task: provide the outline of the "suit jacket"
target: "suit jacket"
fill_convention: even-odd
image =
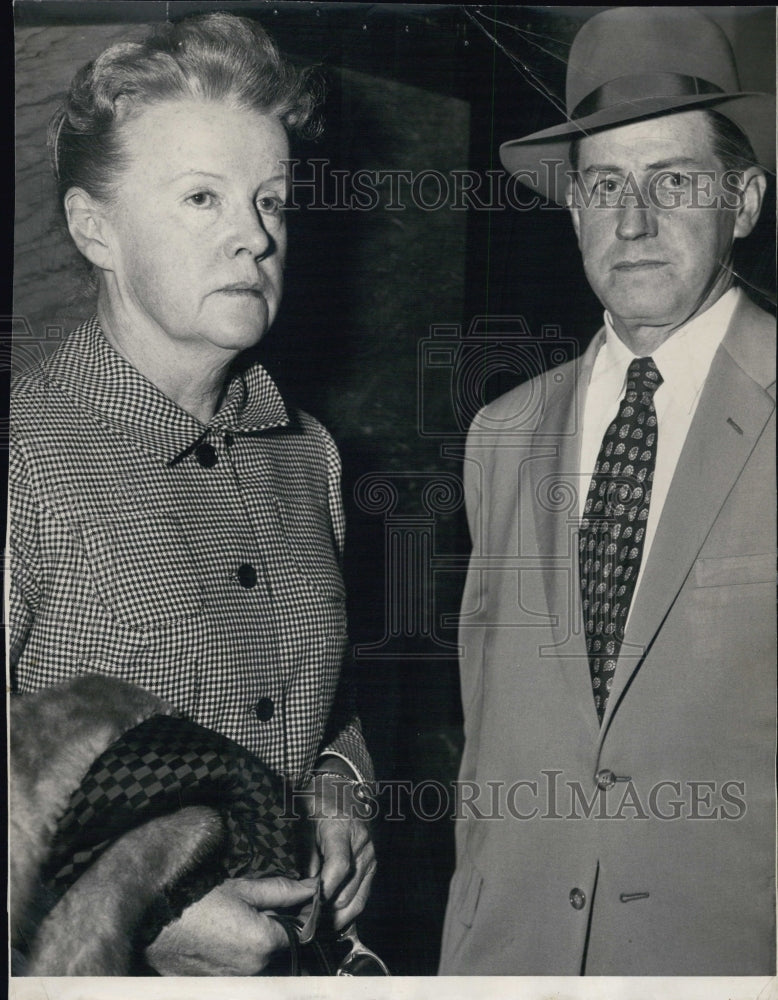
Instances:
[[[775,772],[776,698],[774,591],[775,527],[774,320],[743,296],[710,370],[669,491],[632,608],[605,718],[598,726],[581,619],[577,548],[578,483],[581,419],[586,387],[603,330],[580,359],[524,384],[481,411],[469,433],[464,477],[473,549],[463,600],[460,632],[465,744],[460,773],[456,870],[451,883],[440,965],[441,974],[568,975],[766,975],[775,973]]]

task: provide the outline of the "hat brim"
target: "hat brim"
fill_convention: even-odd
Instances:
[[[564,205],[570,168],[569,150],[572,140],[603,130],[647,118],[699,108],[714,108],[732,120],[750,140],[759,164],[769,172],[775,172],[775,99],[771,94],[748,92],[747,93],[661,97],[648,97],[603,109],[592,114],[521,138],[503,143],[499,149],[502,165],[523,184],[552,201]]]

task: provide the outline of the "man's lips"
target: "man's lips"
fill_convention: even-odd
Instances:
[[[654,259],[641,259],[633,261],[629,260],[618,262],[612,266],[612,270],[623,271],[630,271],[644,269],[655,269],[663,267],[667,265],[666,261]]]

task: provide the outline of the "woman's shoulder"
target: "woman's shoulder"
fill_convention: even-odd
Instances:
[[[271,462],[277,476],[299,480],[304,479],[310,483],[332,481],[340,475],[341,463],[339,452],[332,435],[318,419],[309,413],[287,404],[287,419],[283,425],[255,438],[257,449]]]
[[[290,407],[290,417],[293,423],[296,424],[301,433],[311,435],[325,441],[333,441],[332,436],[325,426],[315,417],[307,412],[298,408]]]
[[[38,362],[32,366],[16,374],[11,383],[9,411],[12,429],[21,429],[29,419],[39,420],[46,407],[47,398],[50,385],[49,368],[51,358]]]
[[[316,417],[300,409],[290,409],[290,417],[292,422],[297,428],[303,438],[311,445],[323,451],[327,458],[328,464],[335,463],[339,464],[340,460],[338,448],[332,435],[329,431]]]
[[[96,317],[92,317],[70,331],[56,348],[26,367],[19,368],[14,375],[11,386],[12,403],[15,397],[21,403],[43,383],[57,381],[58,377],[69,371],[75,376],[83,366],[84,358],[89,349],[88,342],[99,328]]]
[[[17,373],[11,382],[9,411],[11,436],[22,435],[27,429],[39,434],[46,425],[55,425],[64,431],[68,424],[77,417],[71,397],[65,390],[70,382],[77,382],[84,367],[83,359],[84,343],[91,333],[93,321],[89,320],[72,331],[58,347],[49,355]]]

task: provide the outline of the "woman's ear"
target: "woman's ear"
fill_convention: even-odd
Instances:
[[[79,251],[94,265],[103,270],[113,270],[113,264],[109,237],[109,227],[103,205],[81,188],[71,188],[66,193],[63,204],[69,231]]]

